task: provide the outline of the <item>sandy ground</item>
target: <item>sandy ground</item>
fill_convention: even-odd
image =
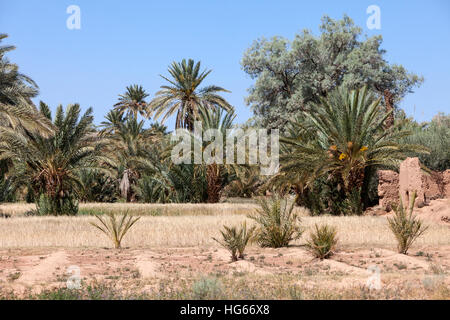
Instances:
[[[132,283],[145,291],[157,288],[162,280],[176,281],[181,278],[190,279],[213,274],[228,277],[242,276],[244,274],[255,275],[263,279],[273,279],[285,275],[295,275],[296,279],[295,283],[301,288],[334,290],[354,288],[369,287],[374,274],[380,274],[380,286],[391,286],[399,281],[404,285],[417,285],[423,289],[428,285],[443,285],[450,288],[450,246],[440,246],[439,248],[427,247],[415,247],[407,257],[391,250],[372,248],[356,248],[338,252],[330,259],[321,261],[315,258],[303,247],[293,247],[277,249],[265,249],[253,247],[248,250],[245,259],[232,263],[226,250],[219,248],[180,248],[148,249],[70,249],[52,248],[16,249],[0,250],[0,292],[14,291],[18,295],[28,292],[38,293],[45,289],[65,286],[74,269],[79,269],[82,281],[86,283],[107,281],[126,286]]]

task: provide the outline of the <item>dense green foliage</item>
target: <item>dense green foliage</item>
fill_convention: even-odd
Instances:
[[[410,153],[409,156],[418,157],[422,163],[430,169],[437,171],[442,171],[450,169],[450,115],[446,115],[442,113],[438,113],[430,122],[426,122],[419,124],[409,118],[406,122],[405,127],[412,131],[411,135],[404,138],[404,142],[423,145],[430,149],[430,153],[425,154],[419,153]]]
[[[371,167],[386,166],[396,166],[405,156],[408,151],[425,152],[425,148],[420,146],[402,143],[398,142],[410,133],[396,125],[385,129],[383,125],[389,114],[382,111],[379,105],[380,99],[375,98],[366,87],[358,90],[349,91],[341,87],[329,94],[327,98],[321,98],[319,104],[311,104],[309,108],[303,112],[303,121],[292,121],[288,136],[280,139],[286,146],[280,159],[282,165],[279,174],[268,182],[284,190],[294,189],[300,197],[308,188],[310,192],[315,192],[318,179],[327,179],[323,182],[336,189],[337,194],[341,195],[345,210],[329,211],[334,214],[360,214],[363,210],[361,195],[364,185],[366,169]],[[338,199],[328,198],[334,202]]]
[[[80,185],[79,172],[84,169],[97,166],[97,160],[101,158],[101,153],[104,143],[99,137],[92,124],[93,119],[90,108],[80,117],[80,105],[70,105],[64,110],[61,105],[57,109],[54,121],[55,133],[50,137],[44,137],[37,133],[28,132],[24,134],[16,131],[8,131],[3,134],[0,149],[1,158],[12,161],[13,167],[10,174],[16,187],[25,185],[30,187],[39,208],[44,212],[56,215],[77,213],[72,209],[76,207],[74,195],[76,195]],[[41,102],[40,109],[41,114],[51,120],[51,114],[47,105]]]
[[[421,84],[423,79],[398,65],[389,64],[384,57],[381,35],[361,39],[362,32],[347,15],[340,21],[324,16],[318,37],[305,30],[291,41],[280,37],[256,40],[243,56],[242,67],[255,81],[246,100],[256,116],[240,128],[244,129],[275,128],[281,130],[280,172],[273,176],[262,176],[258,165],[223,163],[174,164],[170,156],[175,144],[165,126],[154,121],[161,117],[163,122],[172,115],[176,116],[175,129],[184,128],[193,142],[210,129],[219,129],[225,142],[231,130],[236,129],[234,108],[220,95],[228,91],[216,85],[202,86],[212,70],[202,70],[200,62],[188,59],[172,63],[168,69],[169,77],[161,76],[166,82],[151,100],[142,85],[129,85],[98,127],[94,126],[91,108],[83,114],[79,105],[69,105],[65,110],[59,105],[53,121],[49,106],[41,102],[39,110],[31,101],[38,93],[38,86],[5,57],[14,46],[0,46],[0,202],[22,200],[36,203],[38,209],[32,214],[77,214],[79,202],[103,202],[216,203],[227,197],[256,197],[272,191],[280,195],[295,195],[297,204],[309,208],[313,214],[361,214],[364,208],[377,202],[377,186],[376,171],[380,168],[396,168],[399,162],[407,156],[417,156],[429,169],[442,170],[450,168],[450,120],[448,115],[440,114],[429,122],[420,124],[403,116],[395,107],[405,95]],[[276,200],[272,203],[262,203],[262,212],[253,218],[259,223],[259,243],[263,246],[282,247],[300,236],[299,219],[293,212],[293,206]],[[200,134],[194,130],[194,121],[201,121],[203,130]],[[210,143],[201,140],[201,151],[209,150]],[[0,33],[0,42],[7,36]]]

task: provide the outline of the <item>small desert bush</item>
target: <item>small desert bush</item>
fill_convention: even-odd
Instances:
[[[319,225],[315,224],[314,231],[310,233],[310,238],[307,242],[307,247],[313,254],[316,258],[323,259],[329,258],[333,254],[337,244],[337,231],[335,227],[327,225],[317,226]]]
[[[239,228],[235,226],[231,227],[223,226],[224,229],[220,231],[223,239],[219,240],[214,238],[213,239],[224,247],[230,252],[232,261],[237,261],[239,257],[243,260],[245,248],[249,242],[252,238],[255,230],[255,227],[248,229],[247,228],[246,222],[243,222]]]
[[[192,288],[192,298],[196,300],[209,300],[220,299],[223,293],[222,284],[217,278],[211,277],[200,278],[200,279],[193,283]]]
[[[399,205],[393,208],[395,213],[392,218],[387,218],[389,225],[390,230],[392,231],[398,243],[398,252],[403,254],[407,254],[407,252],[415,240],[420,236],[426,231],[428,227],[424,226],[421,220],[420,220],[415,216],[412,215],[415,201],[416,197],[416,192],[414,192],[410,200],[410,204],[409,209],[404,208],[401,197],[400,197],[399,201]]]
[[[301,220],[297,214],[293,210],[295,202],[289,203],[288,199],[282,199],[278,197],[275,197],[270,200],[263,199],[259,201],[261,209],[257,209],[257,213],[249,215],[249,217],[257,222],[258,226],[255,237],[258,243],[262,247],[271,247],[276,248],[288,246],[290,242],[301,237],[302,233],[300,225]]]
[[[95,216],[99,222],[98,224],[91,222],[92,225],[107,235],[113,242],[115,248],[120,248],[122,239],[130,229],[141,217],[137,217],[129,216],[127,212],[118,218],[115,213],[108,213],[106,218],[99,216]]]

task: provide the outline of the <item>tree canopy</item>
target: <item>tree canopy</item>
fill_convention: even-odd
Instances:
[[[373,91],[384,98],[382,102],[389,111],[408,93],[423,82],[423,78],[406,70],[402,65],[391,64],[384,58],[385,50],[381,48],[382,36],[378,35],[361,40],[362,34],[362,29],[354,24],[351,18],[344,16],[342,20],[334,20],[327,16],[323,16],[320,28],[321,36],[314,36],[311,31],[305,30],[299,34],[291,41],[282,37],[274,37],[269,40],[264,38],[256,40],[244,54],[241,64],[245,72],[255,79],[255,83],[249,90],[249,95],[246,99],[247,103],[253,110],[257,124],[272,128],[276,127],[281,128],[290,118],[301,113],[309,102],[318,103],[321,97],[326,97],[328,93],[337,87],[342,85],[350,89],[355,89],[366,85]],[[394,117],[390,117],[388,125],[392,125]]]

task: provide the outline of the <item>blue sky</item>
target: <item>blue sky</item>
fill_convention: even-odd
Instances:
[[[413,1],[378,1],[374,0],[342,1],[267,1],[263,0],[223,1],[207,0],[175,1],[86,1],[82,0],[28,1],[21,0],[7,1],[0,0],[0,32],[10,34],[5,43],[16,45],[18,49],[8,55],[9,59],[18,64],[22,72],[32,77],[40,86],[40,94],[35,101],[44,100],[54,109],[59,104],[80,103],[83,108],[93,106],[96,124],[100,122],[128,84],[139,83],[153,96],[163,82],[159,74],[167,75],[167,66],[173,61],[188,57],[201,61],[203,66],[213,70],[205,84],[217,84],[233,92],[224,95],[236,108],[238,116],[237,122],[243,122],[253,114],[243,101],[252,81],[241,69],[240,62],[243,53],[256,38],[278,35],[292,39],[296,33],[306,28],[317,34],[321,18],[325,13],[335,19],[341,18],[345,12],[360,26],[367,35],[381,34],[384,39],[383,48],[387,50],[386,58],[393,63],[403,64],[407,69],[425,77],[425,83],[413,93],[408,95],[400,105],[405,111],[420,121],[428,120],[439,111],[450,113],[450,1],[445,0]],[[369,30],[366,25],[367,17],[366,8],[373,3],[381,8],[381,30]],[[81,8],[81,30],[69,30],[66,26],[67,15],[66,8],[73,4]],[[173,128],[173,121],[168,121],[169,129]]]

